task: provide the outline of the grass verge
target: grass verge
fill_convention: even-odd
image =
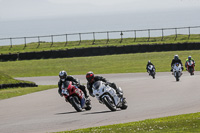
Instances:
[[[31,93],[45,90],[55,88],[58,86],[56,85],[40,85],[37,87],[32,87],[16,88],[12,88],[0,89],[0,100],[9,98],[23,95]]]
[[[193,114],[188,114],[173,116],[160,118],[154,119],[149,119],[141,121],[119,124],[105,126],[82,129],[81,129],[70,131],[56,132],[59,133],[123,133],[136,133],[134,132],[140,133],[144,133],[148,132],[155,133],[183,133],[200,132],[200,113],[191,113]]]
[[[14,79],[10,76],[0,71],[0,84],[11,84],[24,83],[32,83],[34,82],[26,81],[18,80]]]
[[[29,60],[20,61],[16,61],[0,62],[0,69],[6,73],[15,77],[22,77],[45,76],[53,76],[58,75],[59,71],[66,70],[70,75],[74,75],[85,74],[89,71],[93,71],[95,74],[118,73],[129,73],[142,72],[146,72],[146,65],[148,60],[151,60],[155,66],[157,72],[163,72],[170,71],[171,67],[171,62],[175,54],[178,54],[184,65],[186,59],[190,54],[196,62],[195,70],[200,72],[200,61],[199,63],[200,57],[200,50],[192,50],[190,51],[179,51],[161,52],[139,53],[132,54],[110,55],[103,56],[83,57],[65,58],[51,59]]]
[[[81,43],[78,41],[69,41],[66,46],[66,42],[54,42],[52,46],[52,42],[43,42],[37,43],[39,42],[34,43],[30,43],[26,44],[26,48],[24,44],[20,45],[13,45],[12,47],[8,46],[0,46],[0,50],[2,54],[15,53],[21,52],[19,53],[27,52],[40,51],[59,50],[66,49],[81,48],[96,47],[115,46],[129,45],[146,44],[157,44],[176,43],[185,43],[196,42],[200,42],[200,34],[191,34],[190,37],[188,35],[184,35],[178,34],[180,35],[171,35],[163,37],[154,37],[148,38],[146,37],[136,38],[136,41],[135,38],[123,38],[123,39],[121,43],[121,39],[110,39],[108,43],[107,44],[107,39],[95,40],[95,44],[93,44],[93,40],[82,40]],[[4,45],[6,44],[2,44],[0,45]]]

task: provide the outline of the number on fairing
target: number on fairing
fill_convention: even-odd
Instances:
[[[80,90],[79,92],[76,88],[75,92],[80,96],[81,96]]]

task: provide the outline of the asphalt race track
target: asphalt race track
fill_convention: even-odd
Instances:
[[[65,102],[64,98],[59,96],[57,92],[57,88],[16,97],[4,100],[0,100],[0,133],[40,133],[61,131],[105,125],[129,122],[161,117],[182,114],[200,112],[200,72],[195,72],[195,76],[190,76],[188,72],[184,72],[179,82],[176,82],[174,76],[167,72],[162,73],[157,73],[155,80],[146,73],[108,74],[101,75],[115,83],[119,86],[121,86],[124,92],[124,96],[127,98],[128,106],[127,110],[120,110],[112,113],[106,106],[99,103],[95,98],[91,97],[93,108],[89,111],[85,111],[78,113],[70,104]],[[17,78],[36,82],[39,85],[57,84],[58,76],[51,77],[43,77],[21,78]],[[75,77],[79,78],[82,83],[86,83],[85,75],[76,75]]]

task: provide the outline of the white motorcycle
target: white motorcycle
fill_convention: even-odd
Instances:
[[[154,80],[155,78],[155,67],[153,65],[149,65],[148,68],[149,73],[153,78]]]
[[[105,83],[101,81],[97,81],[93,84],[92,88],[93,90],[93,94],[97,99],[97,101],[98,99],[100,103],[105,104],[111,111],[115,111],[118,109],[116,108],[126,109],[128,106],[126,101],[124,97],[123,99],[123,93],[121,89],[122,88],[118,88],[121,90],[122,96],[120,97],[117,95],[115,89],[114,89]]]
[[[180,63],[175,63],[173,67],[173,74],[176,79],[176,81],[179,81],[180,76],[181,78],[182,72],[182,67]]]

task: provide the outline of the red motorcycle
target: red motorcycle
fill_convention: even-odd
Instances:
[[[65,97],[66,101],[67,102],[68,102],[74,107],[77,112],[81,112],[83,109],[88,110],[90,110],[92,107],[90,101],[90,99],[86,100],[85,96],[82,90],[77,87],[78,86],[72,85],[72,82],[71,81],[67,81],[63,83],[62,86],[62,95]]]
[[[187,61],[186,65],[187,63],[187,71],[191,74],[189,75],[194,75],[194,63],[191,59],[190,61]]]

